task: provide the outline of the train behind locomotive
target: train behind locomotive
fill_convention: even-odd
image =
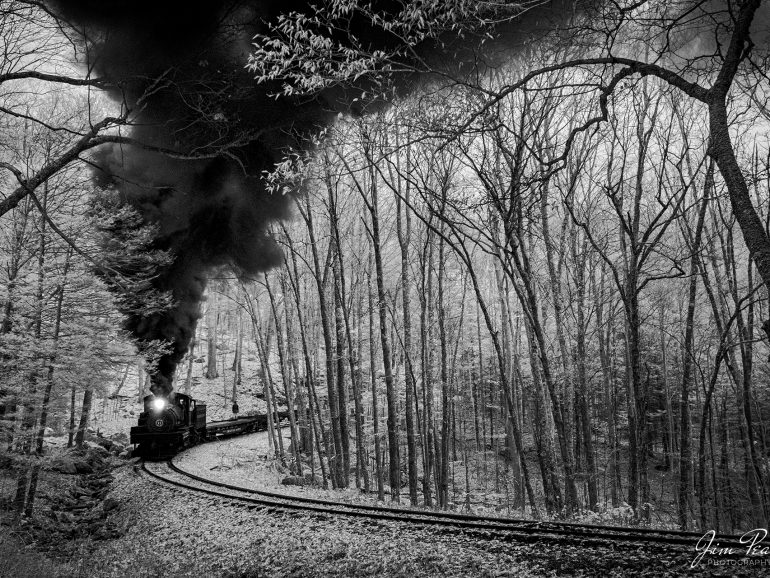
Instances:
[[[130,433],[130,442],[135,445],[134,455],[150,458],[167,458],[186,448],[201,442],[225,436],[237,435],[267,430],[267,414],[241,417],[223,421],[207,422],[206,415],[206,404],[181,393],[173,392],[167,397],[148,395],[143,399],[144,409],[140,414],[137,426],[132,427]],[[276,416],[279,421],[288,417],[288,411],[279,411]]]

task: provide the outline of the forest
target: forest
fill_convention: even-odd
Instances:
[[[143,396],[163,385],[195,396],[214,383],[221,395],[206,401],[224,414],[254,395],[267,410],[290,407],[290,444],[269,417],[270,448],[289,473],[310,475],[319,488],[355,488],[386,503],[496,515],[733,532],[767,526],[770,509],[770,109],[767,102],[768,10],[759,0],[571,3],[572,11],[538,16],[541,2],[503,3],[513,11],[467,2],[396,3],[401,11],[353,1],[325,0],[312,17],[288,11],[256,35],[232,75],[187,54],[177,73],[163,63],[137,84],[116,82],[131,67],[87,68],[93,22],[54,3],[0,0],[3,59],[0,74],[0,451],[2,503],[19,516],[33,516],[37,483],[51,461],[45,438],[60,435],[77,447],[119,399],[138,409]],[[185,105],[184,115],[165,121],[170,105],[155,95],[168,93]],[[269,137],[254,128],[263,118],[277,117]],[[195,211],[226,215],[204,223]],[[187,87],[189,68],[206,70]],[[210,180],[207,172],[218,162],[229,163]],[[210,182],[218,193],[196,192]]]

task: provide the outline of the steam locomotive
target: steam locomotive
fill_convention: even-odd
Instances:
[[[132,427],[130,433],[130,442],[135,445],[134,455],[152,459],[165,459],[184,449],[204,441],[226,436],[238,435],[267,430],[267,414],[243,417],[207,423],[206,416],[206,404],[180,393],[173,392],[167,397],[149,395],[144,398],[144,411],[140,413],[137,426]],[[288,418],[288,411],[279,411],[274,417],[279,420]]]

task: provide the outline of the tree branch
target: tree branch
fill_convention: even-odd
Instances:
[[[37,71],[19,71],[0,74],[0,84],[7,81],[31,79],[70,85],[75,86],[91,86],[101,88],[109,88],[115,84],[100,78],[76,78],[60,75],[39,72]]]

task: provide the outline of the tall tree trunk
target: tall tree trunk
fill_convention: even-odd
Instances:
[[[444,294],[445,270],[445,245],[442,238],[439,243],[437,282],[437,298],[440,362],[440,379],[442,408],[441,431],[441,441],[437,455],[437,491],[438,505],[443,508],[448,508],[449,462],[450,420],[450,404],[448,368],[445,295]]]
[[[65,290],[72,252],[71,247],[67,252],[61,281],[57,288],[57,296],[56,309],[52,339],[53,343],[52,351],[48,359],[46,383],[41,406],[35,450],[37,456],[43,456],[45,430],[47,426],[49,407],[54,381],[55,364],[60,331]],[[28,517],[32,515],[40,469],[40,464],[38,460],[33,468],[26,500],[25,513]]]
[[[315,381],[306,332],[302,309],[302,300],[300,296],[299,275],[296,253],[291,239],[284,229],[285,238],[289,246],[289,254],[291,258],[291,268],[287,267],[289,271],[289,277],[294,295],[306,374],[306,380],[310,410],[310,419],[316,441],[319,463],[322,473],[323,488],[327,489],[327,475],[320,444],[322,440],[326,445],[325,449],[327,457],[331,454],[323,427],[320,408],[318,404],[315,389]],[[314,406],[317,414],[318,430],[315,429]]]
[[[68,440],[67,447],[70,448],[74,445],[74,437],[76,432],[75,428],[76,400],[76,388],[73,383],[70,390],[70,403],[68,435]]]
[[[371,379],[372,401],[372,413],[375,453],[375,464],[378,498],[380,501],[384,501],[384,484],[381,460],[381,445],[379,427],[378,397],[377,383],[376,357],[377,349],[375,343],[374,293],[372,283],[373,269],[371,252],[369,258],[368,292],[369,332],[370,372]]]
[[[374,255],[377,298],[377,308],[379,313],[380,335],[385,376],[387,407],[388,449],[389,457],[389,478],[391,501],[400,502],[400,452],[398,436],[398,406],[392,369],[392,353],[387,328],[387,305],[384,284],[384,273],[382,261],[377,189],[376,179],[372,168],[370,184],[371,200],[368,204],[371,220],[372,247]]]
[[[691,375],[695,354],[693,346],[694,338],[694,321],[696,304],[699,261],[699,255],[709,195],[712,189],[711,182],[713,178],[713,164],[711,164],[706,175],[706,185],[698,214],[694,238],[691,244],[690,277],[688,292],[688,301],[685,330],[680,407],[680,447],[679,470],[678,505],[678,520],[680,529],[687,530],[689,517],[692,511],[692,490],[693,486],[692,469],[690,402]]]
[[[192,387],[192,378],[195,356],[195,351],[197,331],[190,343],[188,354],[188,364],[184,390],[185,395],[191,395]]]
[[[356,485],[360,488],[360,481],[362,470],[368,487],[368,476],[363,451],[363,434],[360,395],[362,380],[362,373],[357,367],[356,351],[351,331],[350,312],[347,303],[347,293],[346,278],[339,224],[339,218],[337,210],[337,188],[333,185],[330,172],[326,171],[325,176],[329,202],[330,225],[334,252],[333,270],[335,281],[335,300],[338,304],[335,310],[336,327],[340,327],[339,318],[340,312],[344,323],[344,341],[340,340],[338,328],[338,351],[344,351],[343,343],[347,342],[349,368],[354,397],[355,424],[357,441]],[[346,468],[346,481],[348,476],[349,464],[349,433],[347,405],[348,394],[345,385],[343,356],[338,354],[338,365],[340,369],[340,376],[337,381],[340,388],[341,412],[341,427],[343,431],[343,438]]]
[[[251,315],[258,355],[260,362],[261,373],[263,378],[263,391],[266,404],[268,435],[269,448],[273,450],[275,457],[282,455],[282,447],[279,455],[279,443],[282,444],[281,439],[280,432],[278,432],[278,440],[276,440],[276,426],[273,412],[272,389],[271,384],[272,380],[272,376],[269,364],[269,349],[264,336],[250,296],[244,291],[245,297],[249,306],[249,311]]]
[[[208,354],[206,376],[207,379],[214,379],[219,377],[217,366],[217,322],[218,318],[217,301],[217,293],[212,286],[209,292],[206,315],[207,329],[207,336]]]
[[[529,263],[523,244],[519,244],[520,252],[516,251],[512,255],[515,266],[519,274],[521,282],[511,275],[510,279],[521,303],[531,330],[532,343],[536,357],[542,372],[542,379],[546,387],[550,404],[552,417],[563,465],[565,472],[565,488],[567,495],[563,505],[570,508],[575,506],[577,498],[573,469],[572,445],[566,436],[563,406],[557,390],[551,367],[534,284],[530,274]],[[556,502],[561,510],[561,497],[554,495]]]
[[[86,431],[90,417],[91,407],[92,409],[93,392],[93,388],[87,388],[84,393],[81,411],[81,415],[79,424],[75,438],[76,447],[82,447],[83,443],[84,443]]]
[[[575,426],[573,402],[575,398],[574,385],[571,373],[563,320],[563,301],[560,275],[555,263],[554,249],[550,234],[548,205],[549,199],[549,181],[545,180],[542,187],[540,205],[543,242],[546,252],[546,259],[551,291],[554,314],[554,320],[559,348],[562,369],[563,391],[562,396],[564,401],[562,405],[563,437],[568,440],[577,439],[574,435]],[[577,492],[574,477],[574,453],[570,442],[568,452],[562,457],[565,461],[565,473],[568,477],[565,481],[565,505],[569,513],[577,506]],[[572,470],[572,479],[569,477]]]
[[[306,195],[304,208],[298,200],[297,205],[305,222],[308,232],[313,260],[313,274],[317,288],[325,354],[328,401],[331,418],[331,425],[334,451],[329,457],[329,466],[333,487],[339,487],[342,482],[343,472],[342,450],[343,444],[340,423],[339,407],[337,397],[337,390],[334,379],[334,347],[326,297],[326,289],[317,245],[309,196]]]
[[[498,369],[500,373],[504,398],[507,411],[511,418],[515,448],[519,457],[523,480],[529,503],[534,517],[539,517],[538,509],[529,475],[529,469],[524,457],[522,433],[518,426],[518,422],[514,418],[516,410],[514,402],[510,397],[511,389],[507,381],[504,363],[504,357],[499,338],[483,298],[480,285],[470,257],[463,245],[460,249],[455,245],[454,250],[462,259],[468,269],[479,307],[483,315],[487,329],[492,340],[498,362]]]
[[[283,439],[282,427],[280,423],[280,418],[273,379],[268,379],[266,387],[270,394],[270,398],[272,405],[267,408],[272,411],[274,416],[274,423],[278,445],[279,457],[280,460],[285,466],[286,462],[286,457]]]
[[[595,460],[589,403],[588,381],[586,373],[586,359],[587,355],[586,340],[585,299],[586,293],[585,269],[587,261],[587,239],[583,238],[578,255],[577,241],[573,236],[573,249],[576,271],[575,275],[577,320],[576,335],[576,343],[577,357],[576,361],[578,390],[577,397],[577,411],[580,417],[581,434],[586,462],[586,468],[589,504],[590,510],[596,510],[598,503],[597,474]]]
[[[541,473],[546,510],[550,514],[558,514],[562,509],[564,504],[558,478],[558,470],[553,437],[553,424],[550,417],[547,388],[543,383],[543,378],[538,359],[537,347],[531,326],[527,322],[526,327],[529,346],[529,358],[535,394],[535,404],[536,412],[535,432],[538,461]]]
[[[629,281],[625,289],[630,290],[632,296],[624,303],[626,318],[626,335],[627,359],[629,370],[627,381],[628,388],[629,454],[628,487],[628,502],[637,517],[644,502],[643,498],[640,504],[640,478],[646,465],[646,453],[641,448],[644,427],[639,421],[646,421],[646,411],[642,389],[640,349],[638,298],[635,291],[635,281]]]
[[[418,480],[415,436],[414,431],[414,409],[413,405],[415,401],[414,388],[415,389],[412,345],[410,299],[411,285],[409,267],[409,249],[411,233],[411,217],[407,206],[403,220],[402,218],[401,203],[397,198],[396,210],[397,222],[397,232],[401,253],[402,312],[403,316],[403,343],[405,362],[405,383],[406,393],[405,397],[407,452],[409,487],[410,501],[412,505],[417,505]],[[406,202],[409,203],[409,190],[406,194],[407,198]]]
[[[337,149],[337,155],[345,166],[369,213],[371,227],[369,231],[374,259],[380,330],[380,339],[382,348],[386,387],[389,470],[391,501],[400,502],[401,473],[400,468],[400,453],[398,429],[398,401],[396,395],[396,386],[393,374],[393,353],[391,347],[391,341],[388,336],[387,309],[380,229],[378,190],[378,182],[374,163],[370,161],[367,182],[360,181],[350,169],[343,153]],[[369,133],[362,127],[361,133],[365,157],[371,160],[373,141]]]
[[[239,413],[238,398],[238,390],[242,382],[242,361],[243,339],[243,326],[242,311],[239,307],[237,314],[237,325],[236,348],[232,367],[232,371],[234,372],[232,388],[232,410],[234,414]]]
[[[344,304],[342,300],[339,278],[340,274],[338,260],[333,256],[333,297],[336,350],[336,374],[338,397],[340,430],[342,443],[342,470],[341,487],[349,487],[350,459],[350,435],[348,421],[348,391],[346,384],[345,359],[346,359],[345,348],[346,343],[343,313]],[[348,356],[353,352],[348,351]]]
[[[675,439],[676,433],[676,429],[674,423],[674,411],[672,403],[672,394],[669,386],[670,382],[669,375],[669,363],[667,349],[667,341],[665,331],[665,316],[666,304],[663,300],[660,305],[659,314],[659,334],[660,340],[662,373],[665,417],[664,436],[664,449],[665,453],[664,466],[667,470],[671,470],[674,474],[678,476],[678,471],[674,464],[674,458],[678,450],[677,444]]]
[[[353,378],[354,396],[356,440],[357,454],[357,472],[360,472],[363,480],[365,494],[370,492],[370,480],[365,447],[364,420],[364,415],[362,401],[362,377],[363,373],[360,364],[362,360],[363,338],[362,324],[363,316],[363,292],[359,289],[358,295],[357,318],[357,342],[358,348],[355,361],[357,366],[353,369],[356,373]],[[350,341],[350,333],[348,332],[349,347],[352,348],[352,344]]]
[[[0,325],[0,336],[10,332],[14,324],[14,304],[17,300],[16,293],[18,278],[22,265],[22,250],[25,245],[27,237],[27,228],[30,223],[30,215],[34,208],[34,204],[28,199],[19,212],[19,220],[14,227],[12,241],[6,267],[7,275],[7,281],[6,300],[3,306],[3,316]],[[7,422],[8,436],[4,441],[8,447],[12,447],[14,442],[14,430],[17,418],[18,402],[18,395],[14,392],[7,389],[4,383],[0,383],[0,414]],[[3,370],[6,357],[0,355],[0,370]]]
[[[610,479],[610,498],[613,507],[619,507],[619,478],[620,474],[617,437],[617,411],[615,382],[612,371],[610,352],[612,348],[611,342],[612,330],[612,319],[604,320],[606,265],[602,263],[599,288],[594,290],[596,302],[596,320],[599,354],[604,388],[605,408],[607,423],[608,467],[608,475]]]
[[[35,348],[42,349],[42,325],[43,321],[45,268],[47,253],[47,236],[45,212],[48,204],[49,189],[47,181],[43,186],[42,206],[39,225],[39,236],[37,274],[37,283],[35,295],[35,310],[33,323]],[[19,447],[22,454],[31,455],[33,451],[32,437],[36,420],[37,384],[39,377],[39,370],[35,367],[29,372],[28,389],[24,397],[23,413],[19,435]],[[20,473],[17,482],[17,491],[14,501],[15,512],[20,518],[23,513],[31,514],[32,506],[25,508],[28,492],[28,482],[32,474],[33,467],[24,467]],[[33,496],[35,490],[31,490]]]
[[[432,321],[433,275],[432,276],[434,236],[431,231],[427,232],[426,249],[423,253],[423,260],[421,264],[422,282],[422,289],[420,293],[420,324],[421,370],[422,392],[424,412],[422,436],[423,444],[423,482],[422,486],[425,505],[429,507],[433,505],[431,482],[435,460],[432,433],[433,414],[432,409],[433,388],[432,371],[432,360],[433,352],[431,336]]]
[[[291,382],[289,368],[280,320],[280,316],[274,295],[270,285],[268,275],[265,273],[265,286],[267,290],[271,306],[276,334],[276,342],[278,351],[282,382],[284,387],[284,392],[289,419],[291,438],[291,445],[294,455],[296,474],[302,477],[302,464],[301,455],[299,449],[299,434],[297,428],[294,410],[295,406],[294,394]],[[286,313],[287,321],[288,324],[288,313]],[[279,431],[279,440],[281,435]]]

